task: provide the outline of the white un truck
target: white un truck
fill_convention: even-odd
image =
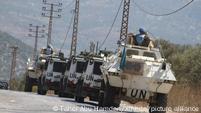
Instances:
[[[60,80],[64,75],[66,69],[67,63],[66,59],[63,58],[63,54],[62,53],[56,54],[57,53],[53,54],[50,58],[46,63],[48,63],[45,65],[47,65],[45,69],[43,70],[42,75],[39,79],[38,92],[39,94],[44,95],[45,95],[48,90],[54,90],[56,95],[57,94],[59,93]]]
[[[26,76],[25,87],[24,91],[27,92],[32,92],[32,88],[34,85],[38,85],[38,78],[40,77],[41,73],[41,72],[40,68],[37,67],[37,63],[35,59],[33,59],[29,58],[27,63]]]
[[[105,107],[112,107],[110,106],[118,107],[122,99],[128,100],[132,100],[133,102],[144,101],[148,102],[150,106],[150,113],[156,113],[158,107],[165,108],[167,105],[167,95],[170,91],[176,81],[176,79],[172,71],[171,72],[170,64],[166,63],[164,58],[160,55],[160,48],[139,46],[127,44],[127,45],[123,44],[125,45],[121,45],[118,52],[105,59],[103,66],[101,68],[103,75],[104,80],[104,84],[102,84],[102,90],[100,94],[99,105]],[[159,113],[166,113],[164,111]]]
[[[76,91],[75,98],[77,102],[83,102],[85,97],[89,97],[90,100],[94,101],[98,101],[98,99],[99,91],[101,87],[101,83],[103,79],[102,77],[102,73],[100,69],[100,65],[101,66],[103,62],[103,58],[97,55],[90,55],[92,56],[88,56],[87,61],[88,61],[86,66],[86,70],[78,80],[76,87]]]
[[[61,79],[61,83],[62,83],[60,86],[60,94],[59,96],[69,97],[72,98],[74,97],[76,92],[76,87],[79,79],[82,75],[84,71],[85,72],[87,64],[87,62],[84,56],[82,55],[78,55],[80,56],[73,57],[69,59],[65,74],[65,76]],[[84,99],[83,97],[82,99]]]

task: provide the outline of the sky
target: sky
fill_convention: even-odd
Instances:
[[[201,42],[201,6],[201,0],[196,0],[186,8],[172,15],[163,17],[157,17],[149,15],[141,11],[134,3],[135,2],[148,11],[154,13],[161,14],[170,12],[175,10],[181,7],[191,0],[135,0],[131,0],[129,23],[129,32],[138,33],[138,28],[143,28],[153,34],[155,38],[160,38],[168,40],[174,43],[187,44],[195,44]],[[122,0],[80,0],[80,15],[79,22],[78,45],[78,50],[88,49],[90,41],[99,42],[101,43],[104,39],[113,21],[121,1]],[[34,46],[33,42],[34,39],[28,37],[29,31],[29,24],[38,25],[46,25],[46,31],[47,33],[48,18],[46,18],[41,16],[43,4],[41,0],[0,0],[0,30],[6,32],[28,44],[29,45]],[[63,42],[72,17],[72,11],[74,7],[74,0],[56,0],[63,3],[61,15],[63,16],[59,19],[53,19],[52,43],[55,48],[60,48]],[[122,9],[121,9],[112,31],[108,39],[103,47],[113,49],[116,47],[116,43],[119,38],[122,12]],[[72,35],[72,28],[69,33],[63,49],[64,52],[68,52],[70,48],[71,39]],[[46,39],[39,39],[39,47],[43,47],[46,46]],[[49,2],[56,1],[54,0],[46,0]]]

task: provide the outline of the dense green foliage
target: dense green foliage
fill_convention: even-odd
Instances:
[[[169,62],[172,64],[172,68],[177,78],[179,84],[180,83],[188,83],[192,85],[196,85],[201,83],[201,45],[183,45],[173,44],[169,42],[164,40],[160,40],[160,43],[163,49],[164,55],[168,62]]]

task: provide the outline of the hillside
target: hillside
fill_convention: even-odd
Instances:
[[[10,47],[13,46],[18,46],[19,48],[17,52],[17,60],[16,75],[19,76],[23,74],[24,72],[25,71],[27,58],[31,55],[32,48],[29,46],[25,44],[21,41],[4,32],[2,32],[0,31],[0,63],[0,80],[7,80],[9,79],[11,63],[12,58],[11,53],[12,52]]]

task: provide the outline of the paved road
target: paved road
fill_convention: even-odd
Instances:
[[[78,103],[74,102],[74,99],[64,98],[59,98],[56,96],[44,96],[38,95],[34,93],[16,92],[14,91],[0,90],[0,113],[73,113],[71,112],[78,113],[84,113],[82,112],[88,113],[92,113],[96,112],[103,113],[120,113],[122,109],[123,113],[131,113],[133,111],[133,107],[129,106],[122,102],[120,108],[115,108],[111,110],[107,111],[101,110],[103,111],[97,111],[97,103],[93,102],[87,101],[84,103]],[[132,110],[129,109],[132,108]],[[135,113],[137,113],[136,110]]]

